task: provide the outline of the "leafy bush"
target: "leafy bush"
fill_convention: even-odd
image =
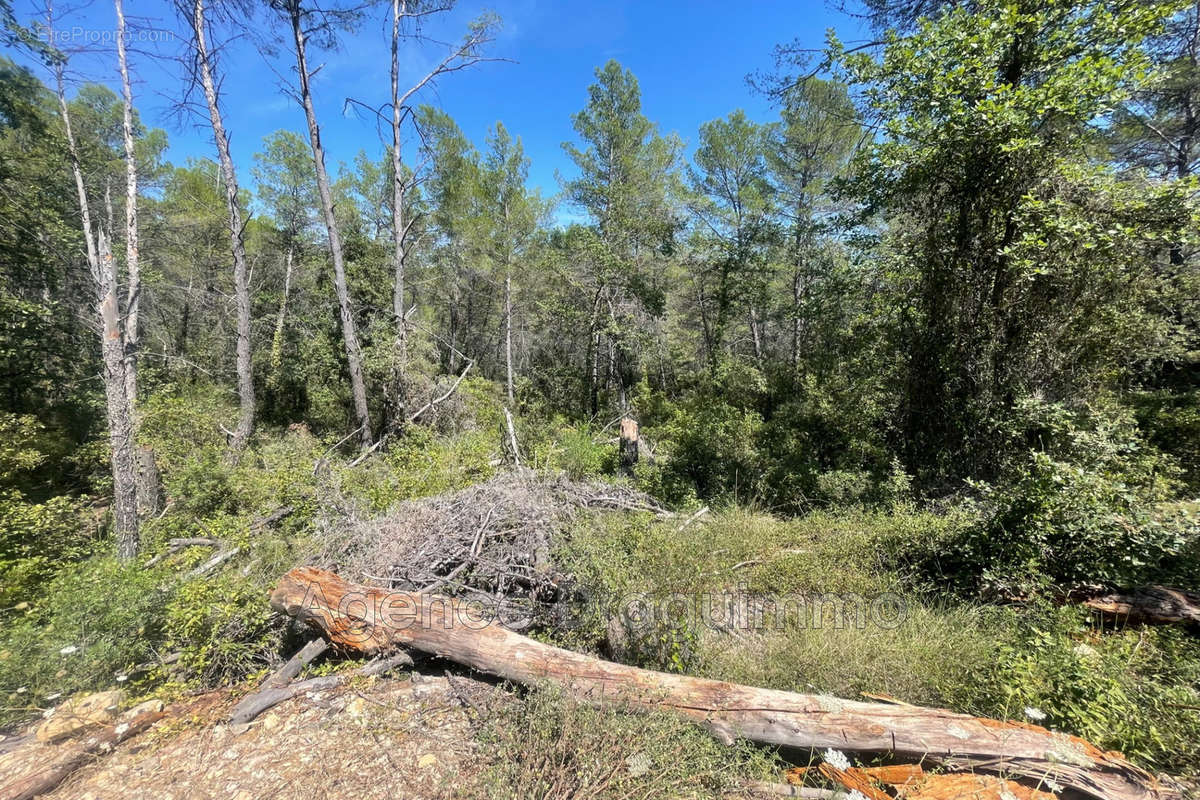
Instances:
[[[1076,608],[1039,605],[1014,618],[1013,629],[1002,639],[993,668],[980,683],[979,712],[1004,717],[1023,717],[1028,707],[1043,726],[1078,734],[1101,746],[1119,750],[1148,767],[1196,775],[1200,770],[1200,642],[1185,632],[1171,628],[1107,631],[1097,628],[1086,613]]]
[[[21,488],[32,489],[30,475],[47,461],[45,430],[33,417],[0,413],[0,607],[13,605],[32,598],[41,583],[49,578],[61,566],[84,556],[94,544],[93,526],[86,524],[82,503],[75,498],[64,495],[52,495],[39,502],[32,501]]]
[[[272,613],[262,586],[238,577],[223,576],[212,580],[193,580],[178,588],[166,608],[165,623],[166,646],[181,653],[180,663],[191,681],[206,688],[243,680],[269,666],[281,646],[282,634],[278,626],[272,625]]]
[[[48,696],[109,687],[139,664],[155,661],[156,649],[162,639],[164,593],[159,589],[164,575],[132,565],[123,565],[111,558],[94,558],[63,568],[46,586],[41,596],[28,602],[28,608],[10,611],[0,622],[0,693],[7,711],[0,713],[0,720],[18,719],[46,703]]]
[[[1011,464],[1004,479],[994,484],[974,483],[978,494],[971,504],[979,519],[939,562],[941,573],[969,592],[981,590],[992,596],[1024,595],[1054,584],[1067,586],[1085,583],[1129,585],[1154,579],[1197,533],[1195,518],[1185,511],[1164,509],[1161,503],[1172,494],[1178,472],[1175,463],[1144,443],[1130,414],[1123,408],[1106,408],[1071,411],[1058,405],[1026,403],[1012,425],[1039,448],[1029,452],[1024,460]]]
[[[980,485],[980,522],[969,528],[943,567],[969,586],[973,580],[988,594],[1004,596],[1029,593],[1052,583],[1063,585],[1097,583],[1126,586],[1152,579],[1164,561],[1178,554],[1186,541],[1195,535],[1195,519],[1189,514],[1162,515],[1142,500],[1137,489],[1114,477],[1077,465],[1056,460],[1044,453],[1033,453],[1028,463],[1011,482],[1001,486]]]

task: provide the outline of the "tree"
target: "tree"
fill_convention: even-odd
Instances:
[[[391,399],[388,426],[392,431],[403,425],[405,418],[406,373],[407,365],[407,308],[405,300],[405,267],[409,249],[409,240],[416,217],[406,212],[408,197],[415,187],[415,171],[404,169],[402,122],[410,110],[408,104],[417,93],[440,76],[467,68],[485,60],[482,49],[493,40],[499,21],[494,14],[485,14],[471,23],[465,37],[448,51],[425,75],[402,93],[400,82],[400,44],[406,23],[418,24],[428,16],[449,11],[454,2],[411,3],[406,0],[392,0],[390,125],[392,140],[390,151],[392,188],[392,239],[394,279],[393,294],[393,312],[395,333],[391,372],[388,384]]]
[[[264,139],[265,152],[255,154],[256,166],[252,169],[260,199],[269,211],[277,229],[284,260],[284,284],[271,345],[271,380],[277,384],[283,364],[283,342],[294,268],[300,256],[299,250],[304,245],[304,234],[313,221],[312,211],[316,196],[316,185],[312,159],[302,137],[292,131],[280,130]]]
[[[581,173],[563,184],[567,198],[593,218],[606,256],[595,264],[600,270],[588,277],[593,287],[592,314],[589,324],[593,345],[589,351],[589,402],[593,412],[599,409],[601,340],[608,342],[606,384],[616,383],[619,407],[626,409],[629,389],[636,381],[638,342],[645,332],[644,318],[660,316],[665,306],[665,267],[679,223],[674,203],[678,192],[677,161],[681,145],[676,137],[660,137],[654,124],[642,114],[640,90],[635,76],[613,59],[596,71],[597,82],[589,87],[588,104],[572,118],[584,148],[566,142],[564,149]]]
[[[823,316],[821,286],[827,284],[829,272],[821,257],[832,244],[824,237],[833,227],[832,215],[838,210],[830,195],[833,183],[843,172],[862,135],[853,103],[844,84],[812,77],[794,84],[783,93],[779,122],[771,128],[767,159],[783,223],[788,228],[785,238],[785,258],[791,266],[790,284],[785,291],[791,302],[784,313],[788,324],[790,361],[793,370],[800,369],[803,357],[815,355],[821,347],[810,339],[816,318]]]
[[[774,191],[767,178],[766,157],[767,131],[737,110],[726,118],[702,124],[699,144],[689,176],[694,197],[691,207],[698,224],[694,246],[704,251],[705,266],[696,278],[709,365],[714,374],[724,351],[726,335],[736,311],[747,312],[754,356],[760,362],[763,354],[762,307],[766,295],[768,248],[775,229]]]
[[[896,352],[903,360],[898,432],[907,461],[929,487],[967,475],[993,477],[1026,434],[1007,429],[1020,398],[1092,397],[1139,359],[1171,346],[1165,320],[1152,309],[1158,281],[1154,265],[1164,254],[1163,237],[1178,235],[1178,222],[1191,217],[1176,190],[1121,181],[1089,158],[1099,119],[1137,87],[1150,62],[1142,43],[1161,26],[1171,7],[1132,1],[1116,3],[977,3],[972,12],[956,7],[921,23],[912,37],[891,37],[877,59],[865,53],[838,54],[846,77],[861,90],[870,118],[879,120],[881,137],[858,158],[848,189],[866,215],[885,214]]]
[[[140,339],[139,312],[142,290],[139,264],[137,203],[138,191],[137,154],[135,149],[133,100],[125,42],[126,26],[122,0],[114,0],[117,23],[117,48],[123,100],[122,129],[126,168],[125,240],[126,248],[126,268],[128,279],[125,325],[125,375],[126,393],[131,407],[135,407],[137,399],[137,351]]]
[[[203,90],[219,161],[228,217],[229,238],[233,261],[235,303],[237,308],[237,334],[236,357],[240,411],[238,424],[231,438],[231,447],[236,453],[245,447],[253,430],[255,419],[255,390],[253,376],[251,329],[251,314],[246,255],[243,237],[243,220],[236,174],[221,113],[213,58],[208,39],[204,0],[193,0],[189,16],[195,60],[193,79],[198,81]]]
[[[481,188],[483,193],[482,214],[488,222],[486,253],[498,271],[503,288],[502,313],[504,352],[504,379],[507,399],[511,405],[514,401],[514,368],[513,345],[514,317],[514,274],[519,264],[528,264],[546,206],[540,197],[525,187],[530,162],[526,156],[520,139],[513,139],[501,122],[497,122],[488,138],[488,150],[483,162]]]
[[[129,561],[136,556],[139,548],[139,531],[136,471],[133,450],[133,424],[132,411],[126,389],[124,332],[121,325],[117,273],[107,236],[102,228],[93,229],[91,209],[78,145],[71,124],[71,115],[65,92],[65,55],[56,52],[51,62],[68,156],[77,195],[89,270],[94,282],[102,355],[107,419],[110,444],[110,459],[114,488],[113,514],[118,558]],[[51,34],[54,29],[52,15],[48,11],[46,27]]]
[[[331,182],[326,168],[324,151],[311,88],[312,73],[308,65],[308,47],[311,36],[317,35],[319,42],[331,47],[335,45],[338,28],[353,24],[357,16],[357,11],[310,7],[300,0],[270,0],[270,7],[283,17],[290,33],[296,62],[299,99],[305,114],[315,170],[318,193],[327,234],[348,370],[359,439],[363,446],[370,446],[373,438],[363,367],[362,351],[347,282],[345,257],[339,224],[336,216]]]

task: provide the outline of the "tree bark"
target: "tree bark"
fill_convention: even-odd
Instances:
[[[330,180],[326,169],[324,152],[312,97],[306,50],[306,37],[300,0],[288,0],[286,10],[291,26],[296,59],[301,103],[305,112],[322,210],[328,237],[348,369],[356,418],[360,426],[359,435],[362,446],[369,446],[373,440],[363,371],[361,349],[351,306],[345,269],[344,252],[334,206]]]
[[[1183,624],[1200,627],[1200,594],[1161,586],[1151,586],[1139,589],[1109,593],[1088,597],[1081,602],[1085,607],[1119,623],[1160,625],[1167,624]]]
[[[864,702],[770,690],[625,666],[537,642],[488,620],[485,609],[448,598],[384,590],[348,583],[333,573],[303,566],[284,575],[271,597],[271,606],[323,631],[332,641],[346,648],[373,655],[401,645],[449,659],[527,686],[550,680],[594,701],[619,700],[641,706],[668,709],[705,726],[727,741],[737,736],[765,744],[809,749],[828,748],[936,761],[957,770],[1000,772],[1040,781],[1051,779],[1066,788],[1103,800],[1173,800],[1180,795],[1116,754],[1103,752],[1084,740],[1023,723],[988,720],[943,710],[903,705]]]
[[[120,319],[117,276],[107,238],[102,230],[96,235],[92,227],[89,202],[78,150],[73,134],[65,92],[62,61],[56,61],[54,69],[57,95],[80,211],[89,268],[96,288],[106,402],[106,418],[110,439],[110,461],[114,486],[114,529],[119,559],[130,560],[136,556],[139,544],[135,464],[133,454],[132,415],[126,389],[124,370],[125,349]],[[47,26],[52,35],[52,19],[48,19]]]
[[[139,547],[139,530],[136,467],[133,444],[133,427],[124,374],[124,348],[122,340],[116,271],[106,234],[101,230],[98,234],[98,253],[101,280],[97,284],[99,312],[102,329],[102,357],[104,364],[104,380],[114,486],[114,504],[113,508],[118,558],[131,561],[137,554]]]
[[[255,396],[252,367],[251,342],[251,314],[246,257],[243,236],[243,222],[239,201],[236,174],[219,106],[219,102],[205,30],[204,0],[194,0],[192,24],[199,76],[204,92],[224,185],[230,243],[233,260],[237,321],[236,365],[240,406],[239,421],[230,445],[235,452],[244,448],[253,430],[255,419]]]
[[[117,23],[117,50],[123,97],[123,138],[126,167],[126,205],[125,210],[126,232],[126,267],[128,279],[124,341],[125,356],[124,361],[126,393],[131,410],[135,413],[137,397],[137,357],[140,340],[139,313],[141,286],[139,258],[139,242],[137,197],[138,185],[137,164],[133,132],[133,100],[125,42],[126,27],[122,0],[114,0]]]
[[[276,386],[282,386],[283,342],[293,271],[295,244],[289,241],[285,256],[285,283],[272,341],[271,357],[272,379]]]
[[[507,400],[510,405],[514,405],[514,377],[512,343],[512,301],[511,264],[506,264],[504,283],[504,310],[505,344],[506,390]]]
[[[389,427],[394,431],[404,426],[406,413],[407,331],[405,300],[405,264],[406,256],[405,187],[403,177],[402,146],[402,111],[399,84],[399,46],[401,22],[407,12],[406,0],[392,0],[393,22],[391,44],[391,64],[390,68],[392,116],[391,120],[392,136],[391,162],[393,173],[393,252],[394,268],[393,311],[395,328],[390,383],[391,401]]]

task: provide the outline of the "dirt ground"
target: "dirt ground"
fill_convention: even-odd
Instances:
[[[189,699],[182,713],[173,713],[149,730],[118,745],[113,752],[93,760],[44,797],[65,800],[104,800],[108,798],[149,798],[171,800],[340,797],[421,800],[450,797],[454,786],[476,765],[472,703],[486,702],[496,689],[467,679],[416,675],[402,680],[372,679],[299,696],[275,707],[247,726],[236,727],[223,723],[236,698],[224,691]],[[0,789],[51,764],[75,743],[41,744],[31,737],[17,743],[0,741],[0,785]]]

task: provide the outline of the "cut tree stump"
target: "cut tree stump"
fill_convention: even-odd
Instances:
[[[620,433],[619,438],[620,460],[622,468],[631,474],[638,461],[639,451],[639,427],[637,421],[629,417],[625,417],[620,420]]]
[[[335,644],[371,655],[402,646],[453,660],[459,664],[526,685],[550,681],[594,702],[611,699],[649,708],[668,709],[700,723],[727,741],[736,736],[769,745],[863,753],[887,753],[902,758],[934,761],[955,770],[1000,773],[1042,783],[1052,781],[1066,789],[1103,800],[1175,800],[1181,794],[1116,753],[1105,752],[1082,739],[1021,722],[1004,722],[925,707],[863,702],[758,688],[625,666],[538,642],[492,623],[479,605],[443,597],[391,591],[353,584],[328,571],[303,566],[284,575],[271,597],[273,607],[324,632]]]

